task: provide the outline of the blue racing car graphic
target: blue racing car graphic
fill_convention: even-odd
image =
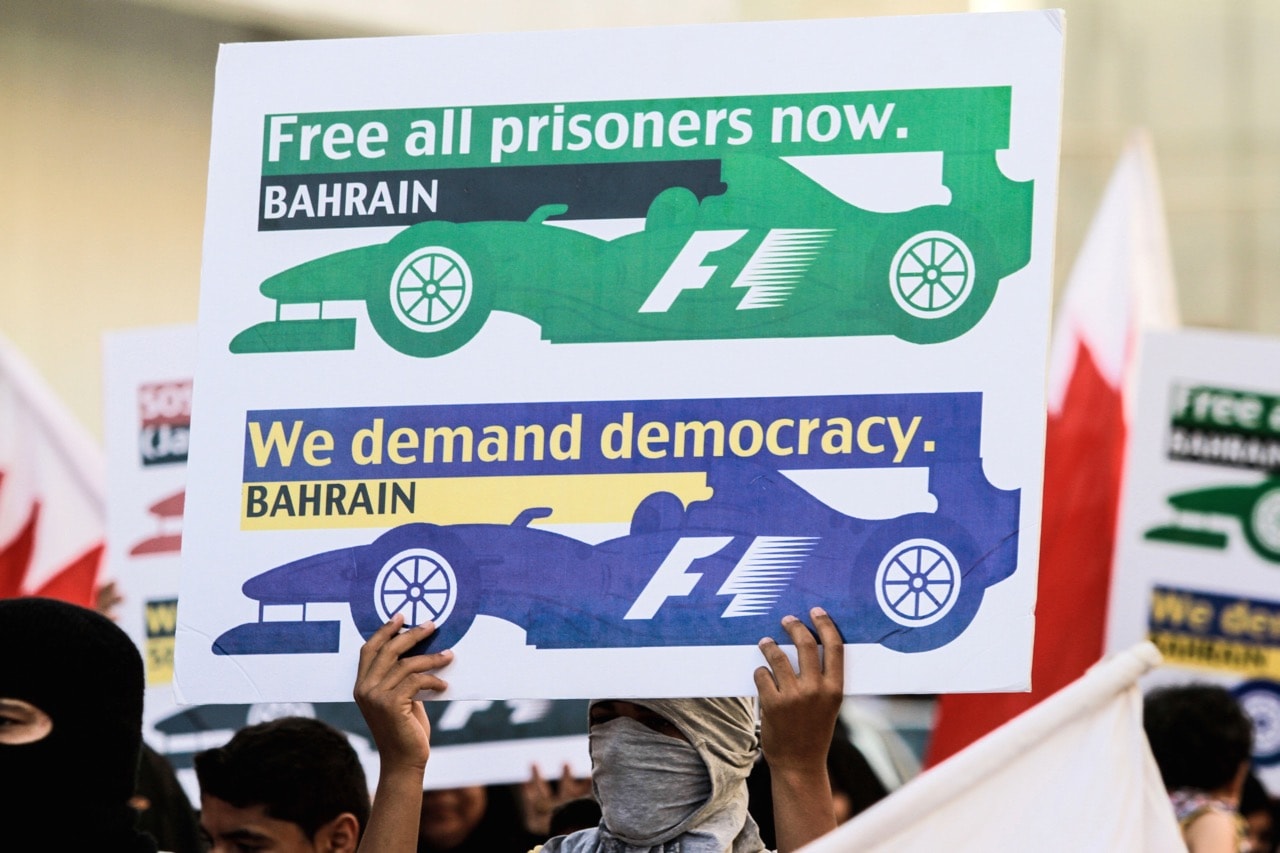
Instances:
[[[477,614],[500,618],[522,627],[533,647],[552,649],[753,644],[765,635],[784,641],[779,618],[821,604],[835,617],[847,643],[877,643],[902,652],[918,652],[945,645],[959,635],[976,616],[986,588],[1009,577],[1016,568],[1020,491],[998,489],[987,482],[980,460],[936,464],[930,468],[930,490],[937,500],[937,510],[872,521],[844,514],[823,503],[780,472],[745,462],[716,462],[706,471],[712,497],[687,505],[667,491],[650,494],[635,509],[628,534],[594,545],[530,524],[550,514],[547,508],[527,508],[510,524],[406,524],[387,531],[369,544],[329,551],[286,563],[247,580],[241,591],[259,604],[259,620],[229,629],[213,642],[213,652],[224,655],[338,652],[340,622],[305,620],[306,603],[348,602],[356,628],[366,638],[395,613],[404,613],[408,625],[432,619],[439,628],[429,643],[443,648],[464,637]],[[265,621],[266,606],[303,605],[302,621]]]

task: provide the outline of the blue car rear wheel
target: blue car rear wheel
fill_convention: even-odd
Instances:
[[[922,627],[933,624],[946,616],[959,598],[962,579],[957,558],[944,544],[929,538],[913,538],[899,543],[884,556],[877,570],[875,589],[877,600],[884,614],[894,622],[909,627]]]
[[[931,514],[915,514],[890,521],[870,538],[858,555],[855,579],[860,597],[870,594],[875,603],[871,608],[881,616],[880,644],[900,652],[926,651],[943,646],[961,634],[975,616],[984,594],[983,572],[975,570],[980,560],[972,537],[957,522]]]

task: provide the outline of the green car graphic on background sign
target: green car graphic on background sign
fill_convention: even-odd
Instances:
[[[1168,497],[1169,504],[1181,513],[1193,513],[1205,516],[1217,515],[1237,518],[1246,541],[1257,555],[1273,563],[1280,563],[1280,473],[1274,473],[1260,483],[1250,486],[1233,485],[1207,488],[1183,492]],[[1199,546],[1221,550],[1227,547],[1228,535],[1225,531],[1212,529],[1207,524],[1187,525],[1175,524],[1152,527],[1144,535],[1147,540]]]
[[[892,213],[869,212],[843,200],[782,159],[751,153],[723,155],[720,162],[725,191],[700,200],[683,186],[664,189],[651,203],[642,230],[609,241],[549,223],[552,216],[572,220],[574,212],[551,198],[526,221],[422,222],[406,228],[388,242],[335,253],[282,271],[261,283],[261,294],[276,302],[276,318],[240,331],[229,344],[234,354],[355,348],[356,319],[323,317],[324,302],[363,301],[373,327],[386,344],[411,357],[437,357],[467,344],[494,310],[515,313],[539,324],[543,339],[554,343],[889,335],[920,344],[951,340],[973,327],[988,310],[1000,281],[1029,262],[1033,186],[1005,178],[992,151],[943,153],[942,180],[951,202]],[[316,318],[280,319],[283,306],[317,305]]]

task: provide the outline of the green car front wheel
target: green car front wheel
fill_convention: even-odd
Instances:
[[[430,333],[444,330],[461,319],[470,303],[474,285],[470,268],[458,254],[445,247],[431,246],[412,253],[401,262],[392,277],[390,294],[391,306],[396,316],[405,327],[416,331]]]
[[[471,266],[460,252],[446,246],[432,245],[414,250],[400,259],[390,277],[374,283],[366,298],[368,313],[374,328],[386,343],[402,353],[417,357],[431,357],[455,350],[470,340],[483,324],[488,312],[486,293],[482,294]]]
[[[1246,537],[1256,552],[1274,562],[1280,562],[1280,486],[1262,491],[1253,503],[1248,517],[1243,526]]]

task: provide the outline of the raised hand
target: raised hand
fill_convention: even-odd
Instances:
[[[830,616],[820,607],[809,611],[819,639],[795,616],[785,616],[781,623],[797,649],[798,671],[772,638],[761,639],[759,646],[769,666],[756,669],[754,676],[761,704],[761,745],[771,773],[779,853],[794,850],[836,827],[826,766],[826,759],[843,697],[844,671],[843,639]]]
[[[355,700],[369,726],[384,766],[389,762],[425,768],[430,753],[430,726],[421,702],[414,699],[422,691],[444,691],[448,684],[435,673],[452,662],[453,652],[448,650],[431,654],[400,657],[415,645],[426,640],[436,629],[429,623],[402,631],[403,616],[399,614],[379,629],[361,648],[354,694]]]
[[[553,787],[552,781],[541,777],[537,764],[532,766],[531,779],[520,786],[519,795],[526,829],[530,834],[545,837],[549,834],[551,814],[562,804],[592,794],[591,779],[575,779],[568,764],[564,764],[558,786]]]
[[[368,826],[361,839],[360,850],[378,853],[416,853],[424,774],[430,752],[430,725],[421,701],[414,698],[422,691],[444,691],[448,684],[435,673],[454,660],[450,650],[423,655],[401,656],[435,632],[430,623],[401,631],[403,617],[399,614],[383,626],[362,646],[353,694],[377,746],[381,764],[378,783]]]

